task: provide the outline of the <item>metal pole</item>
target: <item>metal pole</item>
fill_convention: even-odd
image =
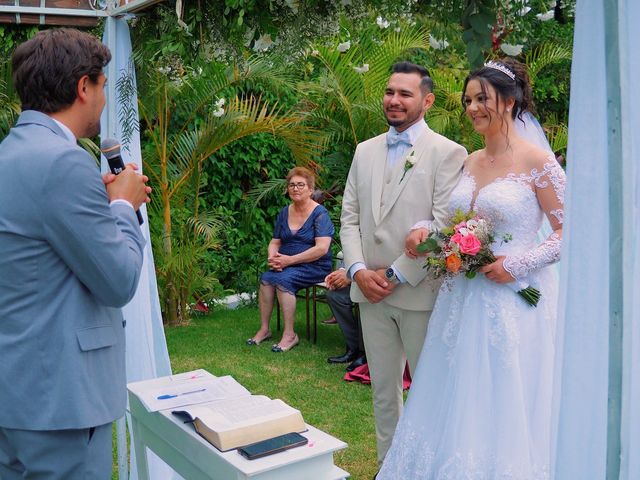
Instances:
[[[621,446],[622,365],[623,359],[623,254],[623,233],[624,229],[623,216],[623,157],[621,123],[621,89],[618,0],[604,0],[605,61],[606,71],[608,157],[609,191],[609,344],[607,437],[606,480],[620,480]]]

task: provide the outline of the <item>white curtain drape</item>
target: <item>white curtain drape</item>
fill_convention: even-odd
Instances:
[[[142,272],[136,294],[130,303],[123,308],[123,314],[126,321],[126,356],[127,382],[133,382],[172,374],[162,322],[146,209],[144,205],[141,210],[145,221],[141,228],[147,241]],[[135,162],[142,173],[140,139],[137,127],[132,131],[124,127],[121,121],[124,112],[132,112],[131,118],[138,120],[138,113],[135,74],[131,61],[132,50],[128,25],[124,19],[107,18],[103,41],[111,50],[113,59],[109,66],[108,75],[109,89],[107,97],[107,105],[101,119],[101,138],[115,138],[122,143],[122,158],[125,163]],[[149,451],[149,477],[154,479],[180,478],[155,455]],[[119,442],[119,457],[121,465],[120,479],[124,480],[127,468],[126,442]],[[132,94],[125,97],[118,92],[118,82],[125,76],[133,84]],[[133,443],[131,443],[131,465],[129,478],[135,480],[137,476]],[[103,158],[102,165],[103,172],[108,171],[108,165]]]
[[[624,180],[622,214],[624,219],[623,248],[619,253],[624,259],[624,278],[609,280],[609,262],[610,181],[608,169],[609,155],[607,109],[608,105],[606,80],[607,56],[612,55],[611,46],[605,43],[604,0],[579,0],[577,6],[571,84],[568,161],[568,185],[566,196],[559,316],[558,344],[561,355],[558,359],[558,387],[556,401],[558,420],[557,442],[555,448],[555,480],[602,480],[606,478],[609,365],[609,296],[611,288],[622,288],[624,296],[623,321],[623,367],[621,439],[621,480],[640,479],[640,181],[638,133],[640,126],[636,83],[640,76],[640,64],[636,49],[640,42],[640,31],[634,23],[640,13],[640,4],[635,0],[618,0],[619,26]]]

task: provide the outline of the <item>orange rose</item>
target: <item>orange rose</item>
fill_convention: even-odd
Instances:
[[[455,254],[451,254],[453,255],[449,255],[446,259],[446,265],[447,269],[453,273],[457,273],[461,267],[462,263],[461,259]]]

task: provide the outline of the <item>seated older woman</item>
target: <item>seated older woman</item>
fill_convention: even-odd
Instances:
[[[298,344],[299,339],[294,330],[294,321],[296,305],[295,293],[300,289],[323,281],[332,269],[332,261],[330,249],[334,228],[326,209],[311,198],[315,185],[315,177],[311,171],[302,167],[296,167],[289,171],[287,177],[287,190],[292,203],[281,210],[276,221],[273,237],[268,247],[268,264],[270,269],[261,276],[259,299],[261,326],[257,333],[246,343],[250,345],[258,345],[272,336],[269,327],[275,294],[282,309],[284,320],[284,329],[280,342],[272,347],[273,352],[286,352]]]

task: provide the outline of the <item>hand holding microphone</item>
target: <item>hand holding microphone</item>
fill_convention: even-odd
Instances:
[[[143,224],[143,219],[139,209],[142,204],[150,201],[148,195],[151,191],[151,188],[145,185],[149,178],[143,175],[139,175],[135,172],[136,166],[132,164],[125,166],[120,153],[120,145],[115,139],[105,139],[101,144],[101,151],[107,160],[112,174],[117,175],[115,179],[106,183],[107,192],[110,200],[122,199],[127,201],[132,204],[136,212],[139,224]]]

